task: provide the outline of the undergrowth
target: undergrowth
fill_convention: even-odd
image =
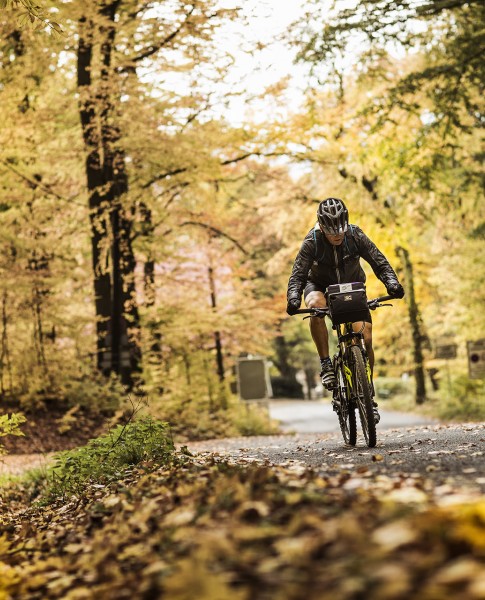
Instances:
[[[440,381],[440,389],[431,391],[430,385],[427,381],[427,399],[422,405],[416,405],[414,398],[414,379],[401,383],[397,380],[389,378],[376,378],[376,385],[377,399],[381,407],[386,409],[405,412],[411,412],[446,421],[485,421],[485,382],[481,380],[471,380],[467,375],[456,375],[448,380]]]
[[[118,426],[107,434],[91,440],[85,446],[64,452],[57,456],[52,467],[45,472],[35,472],[30,475],[34,495],[40,494],[39,502],[50,503],[58,499],[64,500],[72,496],[81,496],[86,486],[95,484],[104,485],[122,478],[130,467],[145,461],[157,466],[171,464],[177,459],[169,425],[164,422],[157,421],[150,417],[144,417]]]
[[[199,440],[238,436],[267,435],[273,434],[279,431],[277,424],[270,419],[268,411],[265,407],[254,404],[247,404],[235,399],[228,399],[226,407],[212,406],[205,400],[193,400],[189,398],[185,400],[167,400],[160,404],[151,401],[149,408],[150,413],[163,420],[169,422],[174,435],[179,440]]]

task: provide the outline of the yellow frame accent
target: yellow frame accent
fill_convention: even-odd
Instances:
[[[344,364],[344,370],[345,376],[349,384],[350,388],[352,388],[352,373],[350,369],[347,365]]]

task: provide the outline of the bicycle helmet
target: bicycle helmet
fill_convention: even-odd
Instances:
[[[335,198],[328,198],[320,202],[317,212],[318,221],[324,233],[331,235],[339,235],[346,232],[348,227],[348,211],[342,200]]]

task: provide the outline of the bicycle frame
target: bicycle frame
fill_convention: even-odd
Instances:
[[[338,351],[332,360],[336,378],[336,384],[333,390],[333,398],[332,403],[338,415],[340,425],[345,442],[351,445],[355,445],[357,436],[355,409],[358,408],[362,427],[368,447],[376,446],[376,433],[373,410],[373,389],[372,374],[364,341],[363,328],[358,331],[354,331],[353,323],[347,322],[342,324],[332,324],[337,334],[338,344]],[[306,318],[331,316],[328,308],[311,308],[309,309],[299,309],[297,314],[308,314]],[[385,296],[366,301],[370,311],[382,306],[393,306],[382,303],[393,298],[390,296]]]

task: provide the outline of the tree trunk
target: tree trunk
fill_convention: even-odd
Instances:
[[[81,18],[78,52],[78,86],[80,93],[80,114],[84,140],[87,151],[86,168],[89,196],[96,318],[97,322],[97,367],[104,373],[114,372],[121,375],[121,381],[131,387],[134,373],[140,371],[141,354],[139,340],[139,317],[136,299],[134,274],[135,264],[131,235],[132,224],[131,217],[123,208],[122,199],[128,191],[128,180],[125,164],[125,155],[119,144],[121,135],[114,122],[116,116],[110,91],[112,84],[111,59],[115,35],[115,16],[119,1],[114,1],[99,8],[102,24],[97,31],[92,21]],[[92,83],[94,34],[99,34],[101,61],[100,77],[95,87]],[[106,260],[104,269],[102,263],[104,254],[111,257],[111,273]],[[111,245],[107,244],[111,235]]]
[[[314,369],[309,368],[305,368],[304,370],[306,385],[307,383],[307,399],[310,400],[312,399],[312,391],[315,386],[315,379],[316,373]]]
[[[408,311],[412,334],[413,348],[415,383],[415,399],[417,404],[421,404],[425,402],[426,398],[425,373],[423,363],[423,356],[422,345],[424,337],[421,330],[419,309],[416,301],[414,287],[414,277],[412,264],[407,249],[399,247],[395,249],[402,262],[405,275],[406,289],[406,295],[408,306]]]
[[[8,388],[10,393],[13,387],[12,380],[12,374],[10,356],[8,334],[8,325],[7,306],[8,294],[6,290],[4,290],[2,300],[2,330],[1,341],[0,364],[0,378],[1,394],[3,398],[6,393],[6,388],[5,384],[4,371],[6,370],[8,377]]]
[[[215,331],[214,336],[216,356],[217,373],[220,381],[223,382],[225,378],[224,369],[224,365],[222,344],[221,335],[219,331]],[[211,301],[211,305],[214,312],[217,307],[217,302],[215,285],[213,269],[211,265],[208,268],[208,274],[210,289]]]
[[[110,346],[111,326],[111,280],[107,260],[102,258],[107,252],[106,246],[109,235],[109,227],[107,209],[100,192],[105,184],[101,158],[101,142],[97,126],[96,110],[91,87],[91,75],[93,51],[93,44],[92,40],[94,25],[83,17],[80,21],[77,60],[77,68],[78,86],[80,97],[79,109],[85,147],[87,152],[85,165],[88,191],[88,197],[90,213],[92,262],[94,295],[96,320],[96,338],[97,342],[96,363],[98,370],[108,375],[111,370],[112,359]]]

